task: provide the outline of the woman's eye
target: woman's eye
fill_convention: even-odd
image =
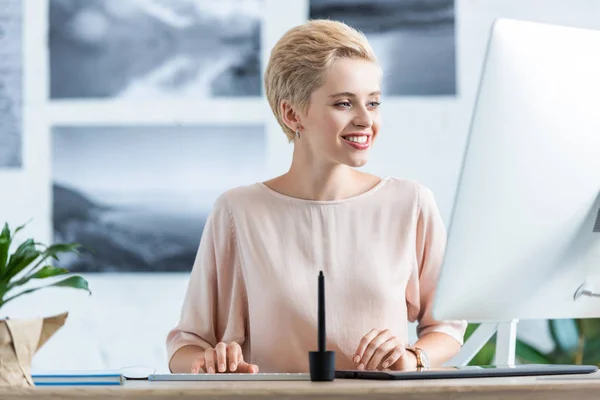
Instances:
[[[352,106],[350,102],[338,102],[340,103],[336,103],[336,106],[347,108]],[[372,108],[376,108],[380,106],[381,103],[376,101],[372,102],[367,103],[368,106]]]

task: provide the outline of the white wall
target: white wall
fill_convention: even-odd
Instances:
[[[458,93],[456,97],[386,99],[382,110],[384,125],[378,142],[373,150],[367,170],[382,175],[393,175],[416,179],[429,186],[435,192],[444,220],[448,221],[487,38],[492,21],[497,17],[508,17],[588,28],[600,29],[600,0],[456,0],[457,81]],[[166,372],[165,334],[177,321],[187,279],[185,274],[88,275],[93,293],[91,297],[69,289],[49,289],[26,297],[9,305],[1,314],[15,317],[52,314],[67,310],[71,313],[66,325],[34,358],[34,369],[82,369],[115,368],[139,364],[153,366],[159,371]],[[68,103],[50,107],[45,103],[47,83],[45,29],[47,25],[45,0],[26,0],[25,59],[24,168],[20,170],[0,170],[0,221],[6,220],[13,226],[34,218],[22,236],[31,236],[46,243],[51,239],[51,220],[49,127],[52,121],[90,123],[97,119],[134,123],[146,117],[165,122],[210,122],[233,119],[241,123],[264,120],[268,122],[270,176],[284,172],[289,163],[291,148],[270,114],[266,102],[247,101],[250,111],[244,112],[233,105],[211,101],[211,107],[217,107],[220,112],[202,112],[203,104],[194,105],[201,113],[190,116],[160,113],[160,105],[148,105],[154,112],[140,109],[133,113],[122,112],[118,106],[109,104],[99,113],[92,116],[86,106],[74,108]],[[307,2],[303,0],[285,1],[267,0],[263,40],[264,49],[268,50],[286,29],[305,20],[307,14]],[[548,348],[541,322],[522,323],[522,335]],[[265,50],[263,60],[269,56]]]

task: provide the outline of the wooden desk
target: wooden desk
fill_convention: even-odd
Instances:
[[[249,400],[262,398],[279,399],[379,399],[419,399],[423,400],[436,399],[514,399],[543,400],[566,399],[583,400],[600,398],[600,372],[594,374],[577,376],[498,378],[405,381],[339,380],[323,383],[301,381],[277,382],[167,382],[129,381],[122,386],[100,387],[64,387],[0,388],[0,400],[73,399],[98,400],[137,399],[245,399]]]

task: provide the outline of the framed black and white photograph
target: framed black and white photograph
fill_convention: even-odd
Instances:
[[[20,168],[22,164],[22,87],[22,27],[23,13],[21,0],[0,0],[0,168]]]
[[[455,13],[454,0],[310,0],[310,18],[340,20],[365,33],[379,60],[384,72],[382,90],[385,95],[398,96],[435,96],[456,94],[456,66]]]
[[[60,259],[60,264],[74,272],[167,272],[190,271],[193,264],[206,219],[217,197],[230,188],[256,182],[263,176],[265,168],[266,137],[264,126],[202,126],[59,126],[52,129],[52,182],[53,188],[52,219],[55,242],[79,242],[91,251],[83,250],[81,257],[71,256]]]
[[[148,101],[160,99],[179,98],[203,99],[217,97],[261,96],[260,55],[260,34],[263,15],[263,0],[49,0],[49,31],[48,38],[50,69],[50,99],[131,99]]]

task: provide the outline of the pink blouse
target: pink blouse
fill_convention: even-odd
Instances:
[[[446,232],[432,193],[429,189],[413,181],[389,177],[367,192],[347,199],[331,201],[304,200],[280,194],[261,183],[235,188],[224,193],[216,201],[203,233],[183,304],[180,321],[169,333],[166,341],[169,359],[182,346],[214,347],[219,341],[240,343],[246,361],[258,365],[261,372],[309,372],[308,352],[317,349],[317,276],[321,269],[325,274],[327,349],[336,351],[336,369],[356,369],[352,357],[362,337],[372,329],[389,329],[400,339],[406,342],[408,321],[418,321],[417,332],[419,337],[431,332],[441,332],[449,335],[462,344],[466,321],[436,321],[432,316],[434,292],[445,248]]]

